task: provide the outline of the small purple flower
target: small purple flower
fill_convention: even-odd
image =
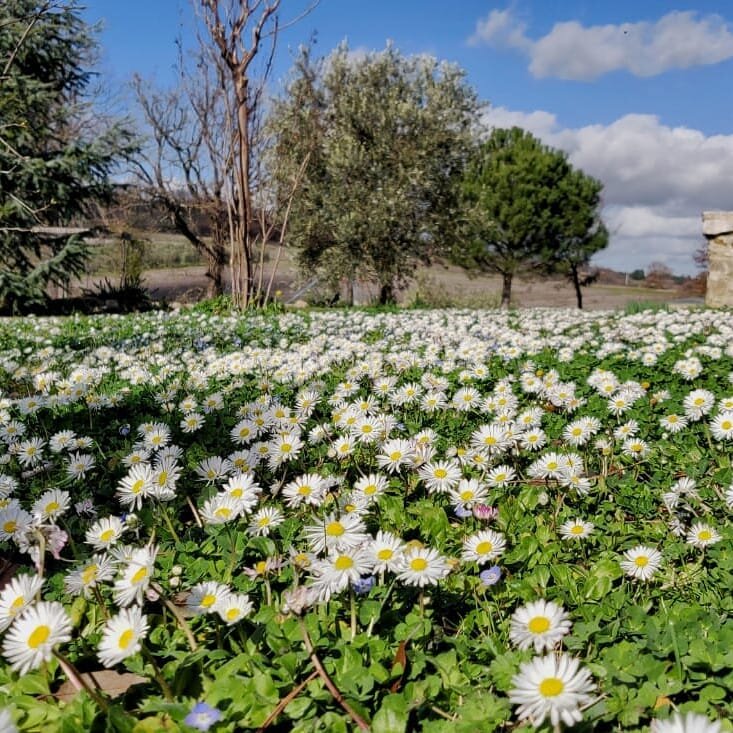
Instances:
[[[488,505],[478,504],[473,507],[473,515],[478,519],[486,521],[490,521],[494,519],[498,516],[498,509]]]
[[[473,512],[472,510],[462,505],[457,505],[454,509],[454,513],[456,517],[462,518],[466,518],[472,516]]]
[[[367,576],[365,577],[361,577],[353,582],[353,588],[356,595],[367,595],[375,583],[375,576]]]
[[[119,434],[124,437],[130,434],[130,430],[131,430],[130,424],[123,424],[119,429]]]
[[[208,731],[210,727],[221,719],[221,712],[217,709],[210,706],[204,702],[198,702],[184,720],[187,725],[201,731]]]
[[[480,572],[479,577],[483,585],[486,587],[492,586],[498,583],[501,578],[502,572],[500,566],[493,566]]]

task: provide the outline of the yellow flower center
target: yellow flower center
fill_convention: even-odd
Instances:
[[[13,520],[8,520],[3,525],[3,531],[8,534],[11,534],[15,532],[17,528],[17,523]]]
[[[226,611],[226,617],[227,621],[233,621],[238,618],[240,614],[240,610],[236,607],[232,607]]]
[[[434,472],[434,477],[438,479],[443,479],[447,477],[447,471],[443,468],[437,468]]]
[[[334,565],[335,569],[342,571],[347,570],[353,567],[354,565],[353,559],[345,555],[341,555],[335,560]]]
[[[281,446],[281,452],[283,453],[287,453],[291,452],[292,448],[292,445],[288,443],[283,443]]]
[[[215,595],[211,594],[206,594],[201,600],[200,604],[202,608],[209,608],[215,603],[216,599]]]
[[[539,686],[539,692],[544,697],[555,697],[561,694],[566,686],[561,679],[554,677],[549,677],[542,680]]]
[[[341,536],[345,533],[345,529],[341,523],[337,521],[335,521],[328,524],[325,529],[327,535],[331,537],[337,537]]]
[[[393,451],[389,456],[390,460],[393,461],[398,461],[402,457],[402,453],[399,451]]]
[[[144,480],[142,479],[138,479],[132,486],[130,491],[134,494],[139,494],[141,491],[144,485]]]
[[[698,532],[698,540],[703,541],[708,541],[713,538],[712,537],[712,532],[709,530],[705,529]]]
[[[266,516],[264,516],[259,519],[257,524],[259,528],[263,528],[269,525],[270,523],[270,517]]]
[[[218,518],[226,519],[230,517],[232,511],[227,507],[219,507],[213,514]]]
[[[377,490],[377,486],[374,484],[370,484],[365,487],[364,486],[363,493],[366,495],[373,495]]]
[[[229,492],[232,497],[235,498],[240,498],[243,494],[243,489],[241,488],[234,488]]]
[[[570,533],[575,535],[579,535],[583,534],[584,528],[580,525],[575,525],[571,526]]]
[[[30,648],[37,649],[42,644],[46,642],[50,635],[50,628],[46,625],[41,625],[36,627],[29,637],[27,643]]]
[[[102,532],[99,537],[100,541],[104,542],[108,542],[112,540],[115,534],[114,530],[108,529]]]
[[[641,568],[646,566],[647,564],[648,566],[649,561],[648,557],[643,555],[641,555],[636,558],[635,558],[634,562],[636,566]]]
[[[254,568],[257,573],[261,575],[264,575],[267,569],[267,565],[266,561],[260,561],[255,564]]]
[[[50,501],[46,506],[44,510],[45,514],[50,514],[59,509],[60,509],[60,505],[59,503],[55,501]]]
[[[491,552],[493,548],[493,544],[488,541],[482,541],[476,545],[475,551],[479,555],[483,555],[487,554]]]
[[[411,559],[410,567],[413,571],[420,572],[424,571],[428,566],[427,560],[421,557]]]
[[[118,642],[118,647],[123,650],[125,650],[128,648],[134,637],[134,633],[132,629],[126,629],[120,636]]]
[[[474,492],[471,490],[463,490],[465,491],[461,492],[460,497],[463,501],[467,501],[471,500],[474,496]]]
[[[298,488],[298,494],[299,494],[303,496],[308,496],[311,494],[312,490],[310,486],[308,485],[303,485]]]
[[[550,622],[548,618],[544,616],[536,616],[529,620],[527,627],[530,632],[534,634],[542,634],[549,630],[550,626]]]
[[[497,439],[493,436],[488,436],[484,439],[484,443],[487,445],[494,445],[497,443]]]
[[[10,616],[14,616],[25,604],[25,599],[23,595],[16,597],[16,598],[11,605],[9,610]]]
[[[721,428],[724,430],[728,430],[732,428],[733,426],[733,422],[732,422],[728,420],[724,420],[721,424]]]
[[[91,564],[84,569],[81,574],[81,580],[84,585],[88,585],[93,582],[97,578],[98,566],[95,564]]]
[[[134,586],[140,583],[148,576],[148,571],[146,567],[142,567],[137,570],[131,578],[131,582]]]
[[[393,550],[389,548],[384,548],[379,550],[377,554],[377,558],[382,561],[386,561],[391,559],[394,554]]]

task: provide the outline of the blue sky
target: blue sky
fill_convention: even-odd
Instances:
[[[286,77],[294,49],[315,33],[317,53],[325,55],[345,38],[352,49],[379,50],[391,39],[404,54],[429,53],[461,65],[480,97],[490,103],[485,123],[498,126],[519,124],[570,155],[571,162],[604,182],[604,216],[613,236],[609,248],[596,258],[597,263],[628,271],[660,260],[679,273],[695,273],[692,254],[701,241],[700,213],[704,209],[733,209],[733,188],[728,183],[733,164],[733,95],[729,92],[733,71],[733,2],[697,0],[688,4],[658,0],[604,2],[600,0],[516,0],[505,4],[482,0],[370,0],[322,0],[312,13],[282,34],[272,90]],[[175,39],[180,36],[190,46],[191,7],[188,0],[86,0],[85,19],[101,22],[102,72],[111,89],[123,85],[134,72],[167,83],[176,57]],[[306,5],[305,0],[282,0],[284,20]]]

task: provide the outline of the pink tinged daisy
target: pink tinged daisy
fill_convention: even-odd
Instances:
[[[545,719],[549,718],[551,725],[558,727],[562,723],[571,727],[582,720],[582,708],[592,702],[595,686],[588,670],[580,666],[580,661],[565,654],[551,655],[536,658],[522,664],[518,673],[513,678],[509,698],[512,703],[519,706],[516,711],[520,721],[526,720],[536,727],[540,726]]]
[[[134,549],[132,557],[120,578],[114,583],[114,597],[117,604],[122,607],[126,607],[134,603],[142,603],[143,597],[151,582],[154,570],[155,558],[157,554],[157,548],[151,547]]]
[[[557,604],[540,599],[517,609],[512,616],[509,636],[512,643],[520,649],[527,649],[533,646],[536,653],[554,648],[571,629],[571,623],[565,610]]]
[[[283,514],[277,507],[271,506],[267,506],[260,509],[252,515],[248,528],[249,534],[253,536],[269,536],[271,530],[275,528],[283,522],[285,518]]]
[[[235,624],[252,613],[254,607],[247,594],[239,593],[229,593],[217,603],[216,610],[222,620],[229,625]]]
[[[396,578],[407,585],[423,587],[427,585],[436,585],[439,580],[447,576],[450,571],[450,567],[446,559],[434,549],[430,548],[411,546],[404,552],[402,567]]]
[[[0,632],[2,632],[34,602],[43,584],[43,579],[36,575],[22,574],[14,577],[0,592]]]
[[[229,595],[230,591],[228,586],[212,581],[208,581],[195,585],[191,590],[189,596],[186,602],[186,608],[191,612],[195,614],[202,614],[213,613],[218,610],[218,604],[224,600]]]
[[[622,570],[629,576],[636,580],[649,581],[660,567],[662,562],[662,554],[656,549],[640,545],[624,552],[623,559],[620,563]]]
[[[465,539],[463,545],[463,549],[461,557],[464,562],[474,562],[483,565],[496,559],[505,551],[506,543],[504,536],[500,533],[490,530],[483,530]]]
[[[57,489],[52,489],[43,493],[34,503],[32,509],[32,513],[35,518],[40,521],[53,521],[64,514],[70,506],[70,493]]]
[[[16,619],[6,635],[3,645],[3,655],[10,663],[11,667],[22,675],[41,666],[41,664],[51,659],[54,647],[70,640],[72,627],[69,617],[61,604],[57,602],[39,602],[24,612],[22,616]]]
[[[721,540],[720,534],[711,526],[702,522],[696,522],[690,528],[686,534],[685,538],[687,543],[695,547],[703,549],[708,546],[716,543]]]
[[[133,606],[122,610],[121,612],[106,621],[98,648],[98,658],[104,667],[111,668],[140,651],[142,642],[148,634],[149,624],[139,606]]]
[[[147,464],[138,464],[132,466],[125,477],[119,483],[116,494],[120,504],[129,510],[138,510],[142,505],[143,499],[151,493],[153,486],[153,475],[151,467]]]

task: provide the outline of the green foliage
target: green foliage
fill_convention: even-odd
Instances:
[[[577,268],[586,263],[593,253],[606,246],[607,232],[598,218],[601,184],[571,167],[564,153],[544,145],[528,132],[515,127],[510,129],[495,129],[475,151],[465,171],[462,187],[465,238],[454,246],[452,259],[469,270],[500,273],[503,278],[502,304],[508,307],[513,276],[523,270],[577,272]]]
[[[276,104],[270,121],[278,139],[273,166],[282,197],[295,190],[290,212],[288,240],[298,247],[301,267],[311,273],[315,271],[330,281],[362,279],[378,283],[381,303],[394,299],[394,289],[410,278],[417,263],[426,263],[442,249],[456,211],[456,181],[464,165],[470,133],[480,107],[461,70],[426,56],[405,57],[390,45],[384,51],[355,58],[343,44],[326,59],[314,64],[306,50],[298,61],[286,97]]]
[[[131,134],[123,125],[102,120],[97,114],[92,123],[86,94],[93,76],[89,69],[96,46],[89,30],[80,17],[80,7],[73,2],[62,5],[29,0],[9,0],[0,6],[0,55],[7,70],[0,80],[0,309],[15,310],[23,304],[43,301],[48,283],[63,285],[82,272],[89,253],[78,237],[49,233],[47,228],[67,226],[93,202],[109,200],[112,192],[109,176],[120,159],[134,150]]]

